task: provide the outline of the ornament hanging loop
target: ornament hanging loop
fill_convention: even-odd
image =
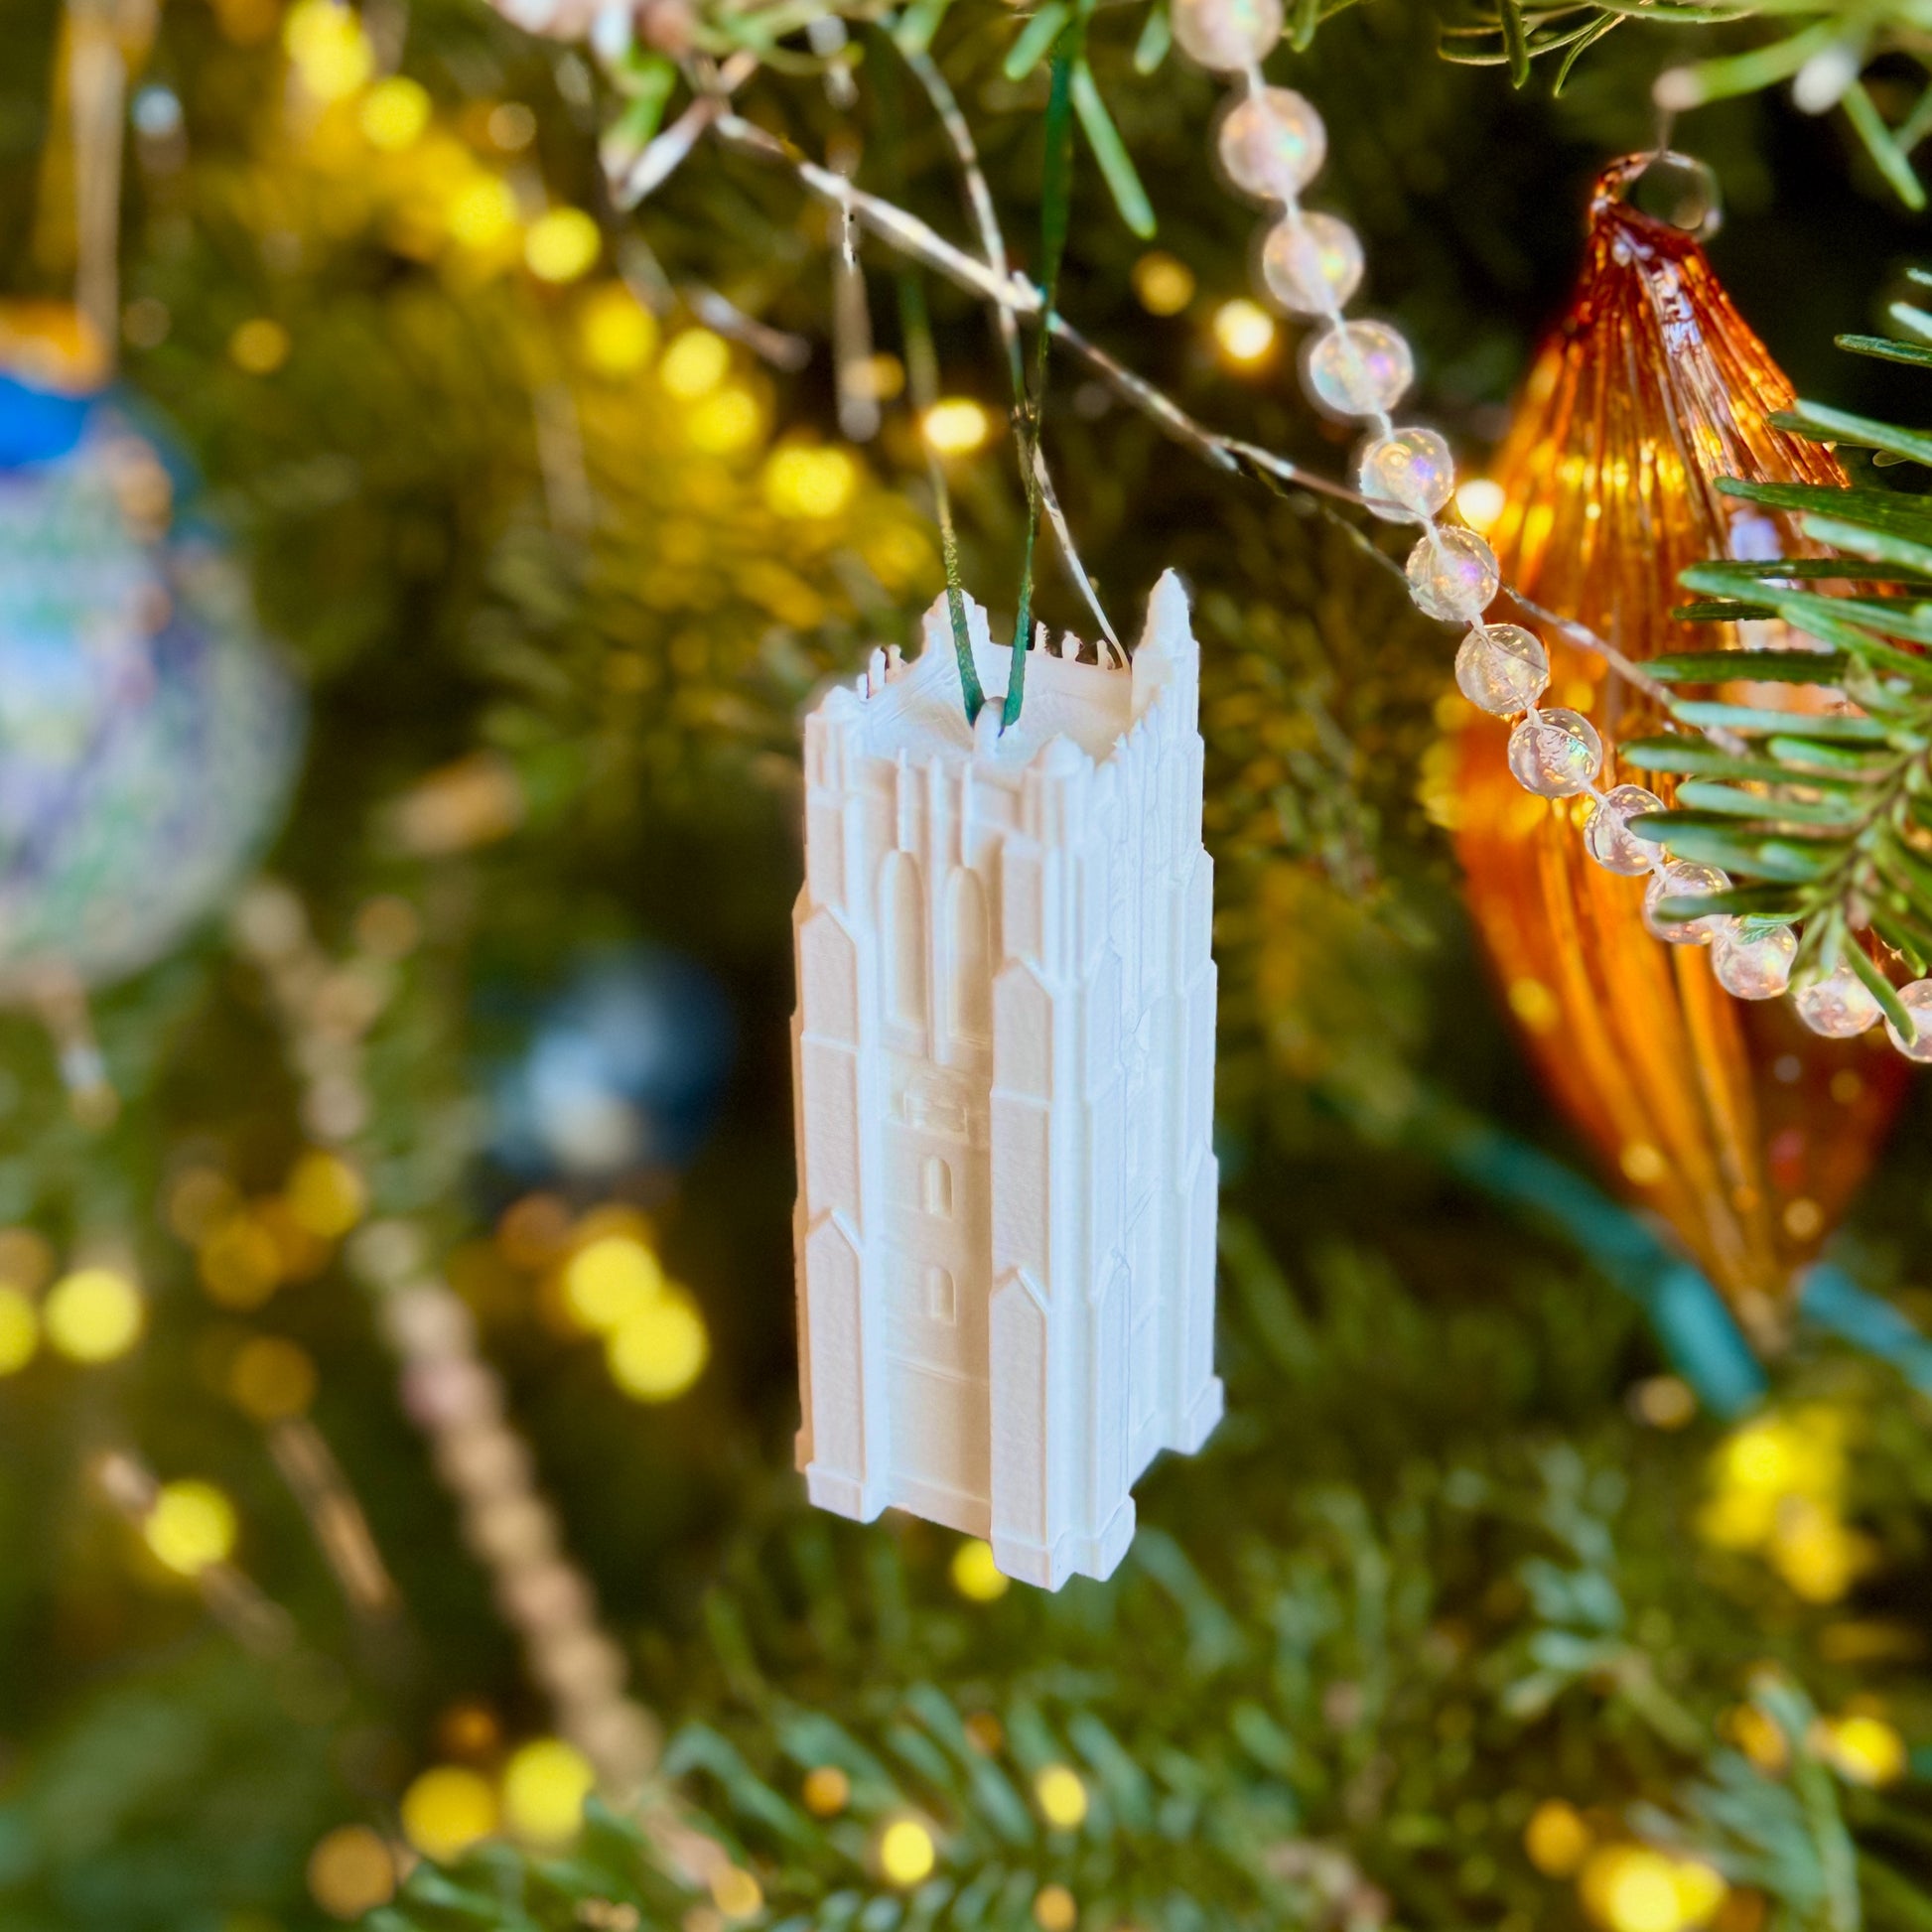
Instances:
[[[1592,213],[1609,204],[1624,204],[1646,216],[1701,240],[1708,240],[1722,229],[1724,214],[1722,195],[1715,171],[1700,159],[1676,150],[1662,148],[1624,157],[1608,166],[1597,180],[1592,199]]]

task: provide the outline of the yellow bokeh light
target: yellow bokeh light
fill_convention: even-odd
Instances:
[[[41,1313],[49,1344],[69,1359],[89,1363],[105,1362],[125,1354],[138,1340],[145,1322],[145,1304],[132,1282],[112,1269],[93,1267],[72,1272],[54,1285]]]
[[[166,1568],[190,1578],[227,1559],[234,1547],[237,1525],[234,1508],[222,1491],[204,1481],[189,1479],[163,1484],[141,1528],[150,1551]]]
[[[210,1299],[223,1308],[244,1311],[257,1309],[272,1296],[282,1277],[282,1253],[269,1228],[253,1214],[246,1211],[230,1215],[210,1231],[198,1250],[198,1273]]]
[[[10,1375],[24,1368],[37,1352],[40,1335],[39,1318],[31,1298],[16,1287],[0,1282],[0,1376]]]
[[[1035,1792],[1042,1814],[1050,1826],[1062,1830],[1076,1830],[1086,1819],[1090,1800],[1084,1783],[1074,1770],[1063,1764],[1049,1764],[1041,1769],[1035,1778]]]
[[[668,1289],[626,1318],[607,1342],[607,1361],[614,1379],[625,1393],[641,1401],[663,1402],[681,1395],[695,1383],[709,1358],[709,1339],[702,1317],[687,1296]]]
[[[349,1922],[388,1902],[395,1892],[396,1874],[392,1854],[381,1838],[365,1826],[353,1825],[335,1829],[316,1844],[307,1864],[309,1890],[320,1908],[337,1919]]]
[[[950,1574],[954,1587],[971,1601],[991,1602],[1007,1592],[1011,1581],[998,1569],[991,1546],[982,1539],[970,1539],[959,1546],[951,1559]]]
[[[541,280],[555,284],[572,282],[591,270],[602,250],[602,234],[595,219],[583,209],[564,206],[546,211],[531,224],[524,237],[524,260],[531,272]]]
[[[372,49],[355,13],[342,0],[298,0],[284,19],[283,43],[304,88],[320,101],[344,99],[367,82],[374,66]]]
[[[1148,313],[1162,317],[1173,316],[1186,308],[1195,293],[1197,279],[1188,267],[1167,251],[1153,250],[1141,256],[1132,269],[1132,284],[1136,297]]]
[[[498,1816],[496,1797],[489,1783],[476,1771],[445,1764],[421,1773],[407,1788],[400,1803],[400,1818],[406,1838],[419,1854],[438,1863],[449,1863],[495,1832]]]
[[[991,432],[992,420],[987,409],[971,398],[955,397],[940,400],[925,411],[921,425],[924,440],[932,450],[943,456],[961,456],[977,451],[986,443]]]
[[[776,513],[785,517],[820,518],[835,516],[847,507],[858,484],[858,467],[850,455],[842,449],[794,445],[775,452],[764,467],[763,491],[767,505]]]
[[[1780,1506],[1769,1552],[1771,1564],[1790,1588],[1807,1602],[1828,1603],[1841,1599],[1875,1560],[1876,1552],[1869,1540],[1845,1524],[1830,1510],[1806,1497],[1786,1497]]]
[[[1225,358],[1239,365],[1252,365],[1266,358],[1275,346],[1279,331],[1275,319],[1257,304],[1243,297],[1222,304],[1216,311],[1212,326],[1215,339]]]
[[[656,1255],[638,1239],[628,1234],[611,1234],[592,1241],[571,1258],[564,1271],[563,1300],[570,1312],[587,1330],[609,1333],[617,1329],[665,1290],[664,1276]]]
[[[921,1882],[933,1870],[936,1861],[936,1848],[931,1834],[921,1822],[901,1817],[890,1824],[881,1836],[878,1851],[880,1866],[888,1881],[898,1886],[910,1886]]]
[[[1078,1919],[1078,1904],[1070,1890],[1059,1883],[1050,1883],[1041,1888],[1034,1900],[1033,1915],[1041,1932],[1071,1932]]]
[[[424,132],[431,114],[431,99],[425,87],[405,76],[391,76],[372,88],[361,104],[358,119],[364,137],[378,150],[395,153],[411,146]]]
[[[283,325],[269,318],[257,317],[243,322],[231,334],[228,345],[229,357],[238,368],[249,374],[266,375],[274,372],[286,362],[291,346],[289,332]]]
[[[367,1186],[358,1171],[339,1155],[314,1150],[302,1156],[291,1170],[283,1188],[290,1212],[298,1227],[323,1240],[340,1239],[359,1222],[367,1207]]]
[[[802,1797],[807,1809],[816,1816],[823,1818],[835,1816],[844,1809],[852,1794],[849,1775],[838,1766],[824,1765],[810,1769],[803,1782]]]
[[[507,181],[487,175],[471,180],[450,199],[445,215],[447,230],[452,239],[464,247],[481,250],[496,246],[516,225],[517,211],[514,194]]]
[[[724,1865],[712,1872],[708,1885],[717,1909],[728,1919],[741,1920],[756,1916],[763,1907],[763,1892],[758,1880],[751,1872],[735,1865]]]
[[[284,1421],[306,1412],[313,1402],[318,1375],[311,1356],[297,1344],[277,1336],[254,1336],[239,1346],[228,1369],[227,1388],[230,1397],[246,1416],[263,1425]]]
[[[1741,1752],[1760,1769],[1773,1774],[1781,1774],[1790,1762],[1790,1742],[1782,1725],[1765,1710],[1754,1704],[1745,1704],[1728,1713],[1725,1722],[1725,1731]]]
[[[701,400],[693,409],[687,421],[687,433],[693,446],[708,455],[733,455],[747,448],[758,438],[760,420],[757,400],[747,388],[734,383]]]
[[[1902,1735],[1889,1724],[1874,1716],[1858,1715],[1821,1722],[1818,1727],[1818,1751],[1848,1782],[1876,1787],[1894,1782],[1905,1774],[1910,1760]]]
[[[567,1843],[581,1828],[585,1804],[595,1785],[595,1775],[588,1761],[571,1745],[557,1738],[544,1738],[522,1745],[512,1754],[503,1772],[501,1805],[505,1824],[519,1837],[544,1846]]]
[[[656,320],[623,283],[613,281],[589,293],[578,313],[579,342],[585,358],[597,372],[614,377],[634,373],[648,362],[656,345],[658,332]]]
[[[1455,494],[1456,507],[1466,525],[1479,532],[1487,532],[1499,521],[1507,503],[1502,487],[1490,479],[1472,478],[1462,483]]]
[[[1674,1858],[1648,1847],[1627,1844],[1606,1847],[1592,1854],[1584,1867],[1579,1887],[1589,1914],[1612,1932],[1688,1932],[1713,1918],[1728,1892],[1725,1879],[1714,1868],[1698,1860]]]
[[[696,401],[710,394],[725,379],[730,367],[730,350],[723,338],[706,329],[690,329],[677,336],[668,345],[659,364],[659,379],[666,392],[682,401]]]
[[[1544,1874],[1555,1877],[1569,1877],[1581,1867],[1593,1840],[1589,1829],[1575,1807],[1561,1799],[1550,1799],[1540,1804],[1526,1825],[1524,1836],[1525,1850],[1532,1863]]]

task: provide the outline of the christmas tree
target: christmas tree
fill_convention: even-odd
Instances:
[[[0,1924],[9,1932],[917,1928],[1906,1932],[1932,1924],[1932,1346],[1918,1015],[1931,1011],[1931,320],[1917,149],[1932,127],[1932,55],[1907,0],[1424,8],[1398,0],[913,0],[902,8],[809,0],[0,0]],[[1199,802],[1218,985],[1206,1258],[1226,1415],[1136,1479],[1130,1538],[1053,1590],[1019,1582],[998,1514],[813,1509],[794,1463],[802,1351],[826,1401],[796,1141],[792,902],[828,850],[803,723],[935,699],[929,729],[995,810],[1088,728],[1069,693],[1152,688],[1143,615],[1169,569],[1198,648]],[[1093,1129],[1157,1191],[1184,1085],[1148,971]],[[908,1037],[949,1014],[994,1112],[1015,1102],[1012,971],[974,951],[954,990],[904,1007],[869,964],[853,980]],[[1130,971],[1106,909],[1193,850],[1148,809],[1091,895],[1093,985]],[[926,1273],[927,1312],[966,1336],[986,1435],[987,1287]],[[1137,709],[1083,750],[1095,841],[1128,782]],[[876,835],[906,855],[925,777],[914,755]],[[1022,912],[1017,842],[987,875],[1009,958]],[[921,1124],[861,1085],[854,1116],[886,1151]],[[992,1179],[995,1267],[1023,1162]]]

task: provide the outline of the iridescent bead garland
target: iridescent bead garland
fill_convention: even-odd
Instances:
[[[1303,208],[1301,197],[1326,159],[1326,133],[1317,111],[1299,93],[1266,83],[1259,66],[1283,37],[1282,0],[1173,0],[1171,17],[1175,41],[1197,66],[1240,84],[1216,129],[1219,159],[1235,189],[1280,210],[1259,258],[1265,286],[1289,313],[1322,325],[1303,352],[1303,384],[1316,405],[1335,417],[1366,419],[1372,431],[1355,464],[1358,488],[1372,514],[1424,528],[1404,570],[1412,599],[1428,617],[1470,625],[1455,655],[1455,682],[1467,701],[1494,717],[1518,717],[1506,750],[1510,771],[1524,788],[1548,799],[1587,796],[1594,808],[1582,827],[1586,851],[1604,870],[1623,876],[1651,875],[1642,909],[1647,930],[1671,944],[1711,945],[1716,979],[1734,997],[1758,1001],[1786,994],[1798,945],[1796,930],[1782,921],[1721,914],[1665,923],[1655,915],[1661,900],[1725,893],[1732,882],[1719,867],[1669,858],[1668,850],[1629,831],[1630,818],[1664,810],[1662,799],[1638,784],[1597,785],[1605,755],[1600,735],[1582,713],[1537,703],[1550,682],[1547,649],[1521,624],[1487,622],[1482,615],[1502,587],[1495,552],[1475,531],[1437,522],[1455,490],[1452,457],[1446,440],[1432,429],[1396,426],[1390,412],[1414,380],[1413,356],[1398,331],[1384,323],[1343,316],[1365,267],[1360,239],[1341,219]],[[1842,964],[1792,994],[1803,1024],[1829,1038],[1861,1035],[1882,1017],[1878,1002],[1850,965]],[[1932,1061],[1932,978],[1899,990],[1908,1012],[1927,1023],[1911,1042],[1886,1024],[1894,1045],[1913,1059]]]

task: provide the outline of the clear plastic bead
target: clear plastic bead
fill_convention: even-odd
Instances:
[[[1325,128],[1317,111],[1304,96],[1288,88],[1267,86],[1237,99],[1221,117],[1217,137],[1220,160],[1235,188],[1255,198],[1281,204],[1291,203],[1318,173],[1326,156]]]
[[[1305,380],[1316,401],[1336,415],[1364,417],[1386,414],[1406,392],[1414,378],[1413,356],[1401,334],[1384,323],[1358,320],[1328,329],[1313,340],[1308,351]]]
[[[1741,917],[1732,919],[1714,939],[1712,949],[1713,970],[1720,984],[1734,997],[1747,1000],[1773,999],[1787,991],[1798,940],[1792,926],[1770,919]]]
[[[1882,1015],[1876,1000],[1851,966],[1843,964],[1830,973],[1811,981],[1796,992],[1793,1001],[1801,1021],[1812,1031],[1828,1037],[1847,1038],[1863,1035]]]
[[[1414,546],[1405,569],[1413,601],[1427,615],[1447,621],[1475,620],[1495,597],[1501,580],[1497,560],[1490,546],[1472,531],[1453,526],[1429,532]]]
[[[1600,769],[1603,756],[1600,738],[1588,721],[1576,711],[1552,707],[1532,714],[1516,726],[1509,740],[1507,756],[1511,772],[1525,789],[1548,798],[1572,796],[1587,789]]]
[[[1585,851],[1599,866],[1616,875],[1635,877],[1650,871],[1662,853],[1656,843],[1644,840],[1628,828],[1629,818],[1664,810],[1663,801],[1644,787],[1623,783],[1607,792],[1584,828]]]
[[[1335,216],[1318,212],[1291,212],[1269,230],[1262,249],[1261,268],[1266,286],[1290,313],[1307,317],[1337,313],[1356,291],[1364,270],[1363,248],[1353,229]]]
[[[1195,64],[1213,72],[1237,72],[1263,61],[1281,40],[1284,18],[1281,0],[1174,0],[1171,8],[1171,27],[1180,48]]]
[[[1932,1062],[1932,979],[1920,979],[1898,989],[1898,998],[1916,1024],[1916,1035],[1910,1039],[1903,1037],[1888,1019],[1885,1024],[1893,1045],[1908,1058],[1918,1062]]]
[[[1726,927],[1727,915],[1720,913],[1683,920],[1666,921],[1657,916],[1659,906],[1665,899],[1704,897],[1728,891],[1732,882],[1722,869],[1696,862],[1680,861],[1669,863],[1653,878],[1644,895],[1642,913],[1644,924],[1653,936],[1672,944],[1697,945],[1712,943]]]
[[[1357,467],[1358,485],[1371,512],[1387,521],[1430,519],[1448,505],[1455,487],[1452,456],[1447,441],[1437,432],[1423,428],[1405,428],[1371,439],[1362,450]]]
[[[1456,683],[1463,696],[1480,710],[1498,716],[1510,716],[1526,710],[1549,684],[1548,655],[1539,637],[1525,628],[1511,623],[1472,629],[1458,648],[1454,670]]]

